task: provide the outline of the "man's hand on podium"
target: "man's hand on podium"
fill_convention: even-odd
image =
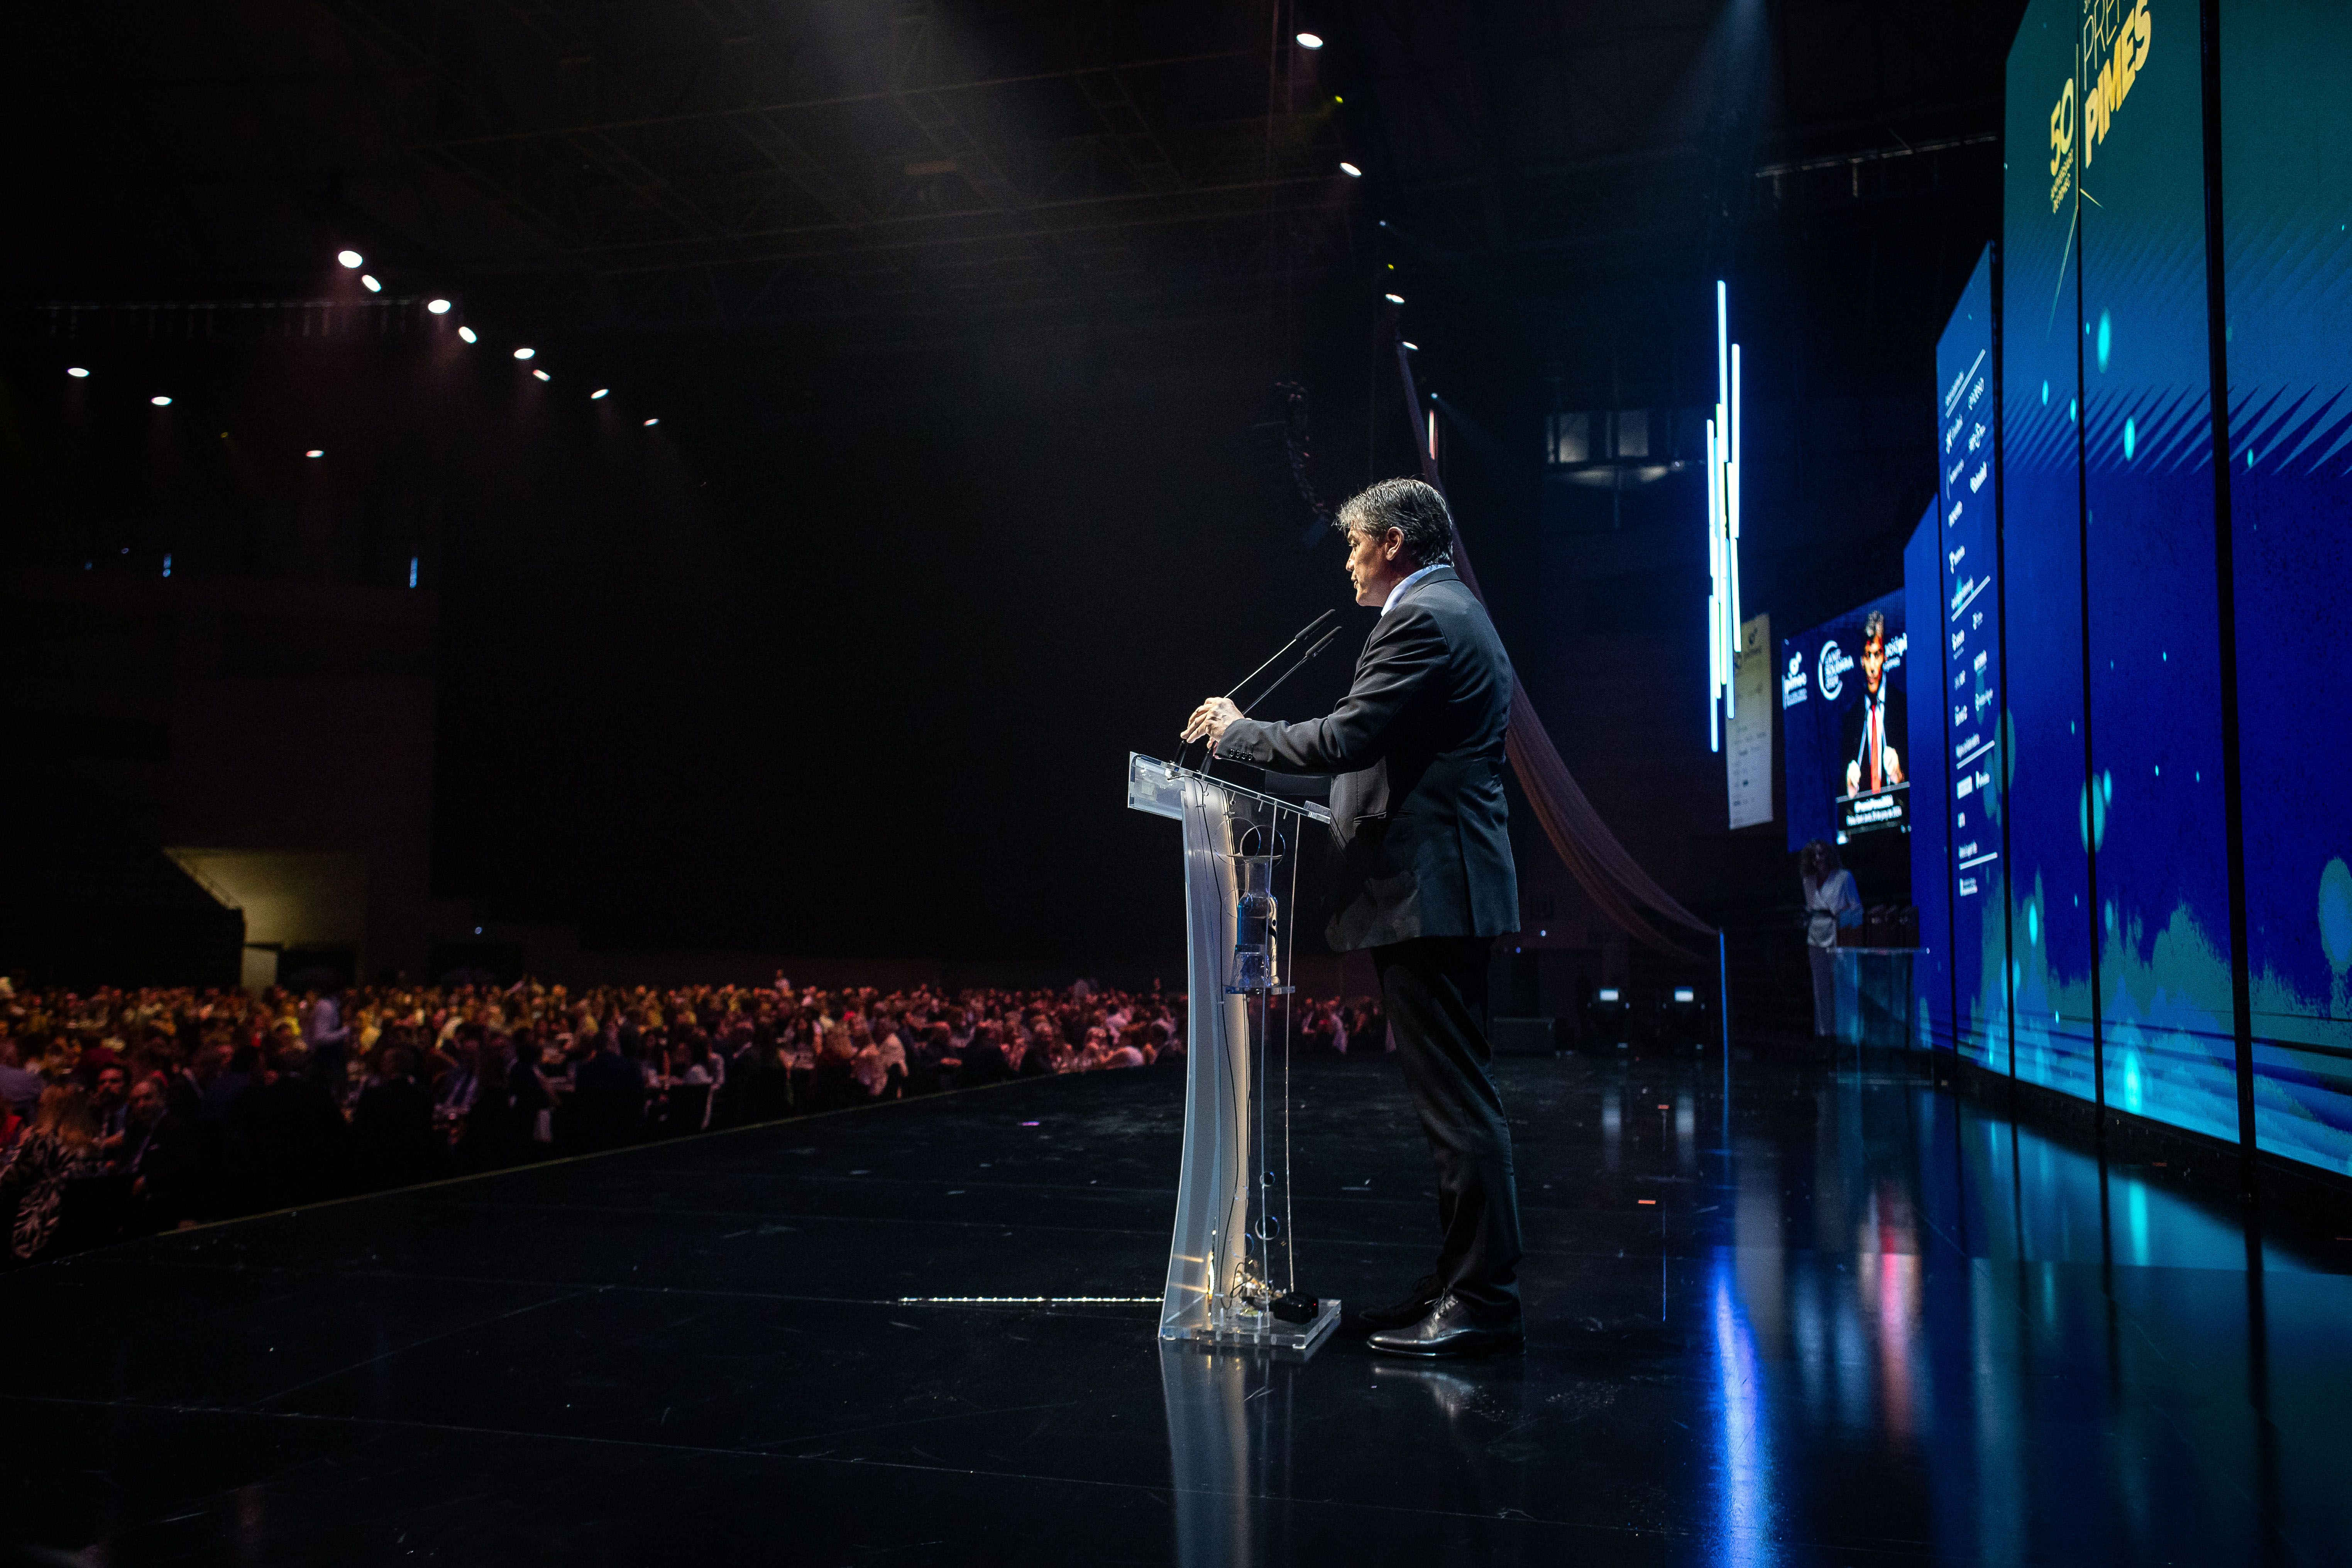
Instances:
[[[1213,697],[1203,701],[1190,717],[1181,738],[1187,743],[1205,739],[1210,742],[1213,749],[1232,723],[1245,717],[1234,702],[1223,697]]]

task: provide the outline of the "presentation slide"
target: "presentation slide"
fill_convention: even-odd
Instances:
[[[1945,757],[1947,718],[1940,701],[1923,701],[1911,710],[1906,737],[1909,753],[1927,760],[1910,778],[1912,886],[1918,914],[1920,951],[1912,961],[1923,1043],[1949,1048],[1953,1042],[1950,954],[1951,890],[1948,873],[1949,846]],[[1913,626],[1937,627],[1942,621],[1941,534],[1940,502],[1929,502],[1905,550],[1905,623]],[[1945,668],[1940,639],[1930,636],[1908,652],[1906,678],[1920,692],[1934,693],[1942,689]]]
[[[2352,813],[2345,805],[2352,749],[2352,660],[2298,653],[2342,648],[2352,630],[2352,104],[2340,78],[2352,51],[2352,9],[2332,0],[2221,0],[2224,248],[2231,443],[2231,499],[2257,1142],[2265,1151],[2352,1173]]]
[[[1972,1059],[2007,1072],[2009,1049],[2005,1001],[2007,939],[2002,873],[2001,784],[1999,770],[2001,690],[1999,485],[1995,472],[1997,395],[1993,360],[1991,260],[1981,257],[1937,344],[1939,487],[1943,522],[1940,632],[1945,671],[1939,689],[1947,721],[1944,757],[1948,781],[1953,970],[1958,994],[1955,1017],[1958,1048]]]
[[[2090,847],[2104,829],[2104,805],[2087,793],[2079,369],[2084,348],[2076,291],[2080,96],[2074,73],[2080,6],[2044,2],[2029,10],[2010,58],[2007,135],[2011,145],[2047,150],[2042,156],[2006,160],[2001,279],[2003,576],[2009,604],[2033,608],[2008,618],[2008,895],[2017,1076],[2091,1100],[2095,1092],[2095,906],[2090,892]]]
[[[2210,423],[2201,86],[2196,6],[2184,0],[2140,1],[2084,11],[2079,157],[2083,412],[2093,784],[2105,824],[2095,853],[2106,1101],[2116,1108],[2234,1141],[2239,1137],[2226,828],[2223,810],[2216,534]]]
[[[1910,814],[1910,739],[1907,725],[1904,596],[1899,594],[1885,596],[1780,644],[1780,679],[1790,849],[1818,837],[1841,846],[1869,832],[1908,831]]]

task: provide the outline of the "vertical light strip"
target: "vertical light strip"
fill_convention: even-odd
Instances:
[[[1741,361],[1739,346],[1728,340],[1727,284],[1718,279],[1717,290],[1717,395],[1706,438],[1710,592],[1708,605],[1710,670],[1709,712],[1711,749],[1719,750],[1721,725],[1736,715],[1736,667],[1739,653],[1743,614],[1738,557],[1740,534]]]
[[[1720,713],[1717,698],[1725,682],[1726,650],[1723,646],[1722,621],[1718,600],[1723,576],[1720,559],[1722,531],[1718,521],[1721,507],[1721,468],[1717,459],[1718,439],[1717,423],[1711,418],[1706,425],[1709,597],[1707,606],[1709,686],[1708,703],[1711,752],[1720,751]]]
[[[1743,616],[1738,552],[1741,531],[1740,500],[1741,446],[1744,424],[1741,393],[1741,359],[1739,344],[1731,344],[1731,421],[1727,486],[1728,504],[1727,508],[1727,560],[1730,610],[1729,628],[1737,643]]]

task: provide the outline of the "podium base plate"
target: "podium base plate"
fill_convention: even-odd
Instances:
[[[1321,1300],[1316,1317],[1307,1323],[1290,1323],[1269,1318],[1263,1329],[1242,1330],[1197,1327],[1162,1328],[1160,1337],[1164,1341],[1192,1342],[1204,1347],[1250,1349],[1274,1352],[1284,1360],[1310,1358],[1337,1327],[1341,1314],[1341,1303],[1337,1298]]]

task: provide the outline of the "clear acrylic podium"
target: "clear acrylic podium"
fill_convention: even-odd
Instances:
[[[1340,1303],[1325,1298],[1304,1321],[1277,1315],[1277,1298],[1296,1291],[1289,1180],[1289,1008],[1275,1009],[1273,998],[1289,995],[1290,904],[1296,885],[1296,849],[1304,822],[1328,823],[1328,812],[1318,804],[1285,800],[1132,752],[1127,785],[1129,807],[1181,823],[1186,890],[1189,1020],[1185,1128],[1175,1226],[1160,1331],[1160,1338],[1309,1354],[1338,1323]]]

